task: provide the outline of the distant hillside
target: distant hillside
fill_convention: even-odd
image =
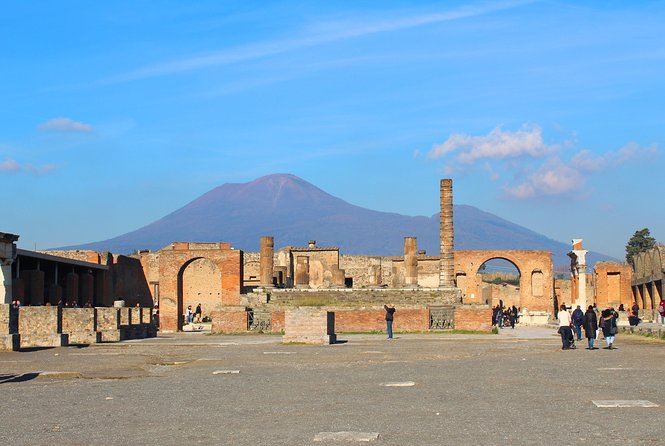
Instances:
[[[243,184],[225,184],[212,190],[172,213],[146,226],[108,240],[67,247],[59,249],[89,249],[119,253],[129,253],[139,249],[157,250],[175,241],[219,242],[225,241],[244,251],[258,251],[260,235],[274,235],[276,249],[289,245],[304,247],[309,239],[317,240],[317,246],[336,246],[345,254],[388,255],[402,255],[404,236],[415,236],[419,247],[431,255],[439,255],[439,213],[430,217],[418,216],[414,217],[375,211],[353,205],[331,195],[295,176],[287,174],[274,174]],[[570,245],[555,241],[535,232],[471,206],[454,205],[455,249],[490,249],[552,250],[555,266],[564,266],[569,264]],[[599,260],[616,260],[605,255],[589,252],[587,264],[592,265]]]

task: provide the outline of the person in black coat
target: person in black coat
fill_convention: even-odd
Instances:
[[[391,304],[390,306],[384,304],[384,308],[386,312],[385,318],[387,326],[387,329],[388,339],[393,339],[393,332],[392,328],[394,317],[395,309],[394,305]]]
[[[591,305],[590,305],[584,315],[584,320],[583,325],[586,337],[588,341],[588,348],[586,349],[592,350],[596,349],[594,346],[594,342],[596,338],[596,335],[598,327],[598,323],[596,314]]]

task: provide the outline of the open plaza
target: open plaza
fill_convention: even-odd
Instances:
[[[0,422],[0,443],[17,445],[154,444],[302,445],[315,444],[350,444],[368,441],[385,445],[464,444],[659,444],[665,441],[663,374],[665,370],[665,352],[660,341],[642,336],[619,333],[614,350],[561,350],[561,342],[554,327],[518,327],[514,330],[504,328],[497,336],[443,333],[399,334],[390,342],[381,334],[339,334],[333,345],[286,344],[276,335],[214,335],[203,333],[174,333],[138,340],[0,353],[0,384],[4,416]]]

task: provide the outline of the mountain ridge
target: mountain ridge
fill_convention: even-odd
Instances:
[[[180,208],[149,224],[130,232],[105,240],[57,249],[89,249],[119,253],[127,253],[142,249],[157,250],[175,241],[212,242],[224,241],[243,251],[259,251],[259,238],[264,235],[273,235],[276,246],[304,246],[309,239],[316,239],[319,245],[339,247],[342,254],[362,255],[402,255],[404,236],[417,236],[418,249],[425,249],[430,255],[439,255],[439,213],[429,216],[407,216],[396,213],[376,211],[351,204],[292,174],[271,174],[246,183],[226,183],[212,189]],[[455,248],[462,250],[552,250],[554,265],[561,267],[569,263],[566,253],[570,251],[570,246],[470,205],[456,204],[453,211],[455,230]],[[589,251],[587,264],[592,265],[599,260],[616,260],[609,256]]]

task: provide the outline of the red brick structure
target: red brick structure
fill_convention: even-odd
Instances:
[[[594,271],[595,277],[595,302],[599,308],[614,307],[616,310],[622,303],[626,308],[630,308],[632,301],[631,283],[632,277],[632,270],[629,264],[614,262],[600,262],[595,265]]]
[[[246,332],[248,329],[248,315],[245,307],[240,306],[238,307],[227,307],[223,310],[214,312],[212,315],[213,322],[212,329],[213,332],[222,333],[233,333]]]
[[[209,309],[210,313],[215,313],[230,305],[239,305],[243,273],[242,251],[233,249],[229,243],[195,243],[177,242],[159,251],[159,290],[160,328],[164,331],[174,331],[182,329],[184,312],[183,303],[183,277],[189,265],[199,259],[206,259],[214,264],[219,273],[216,278],[220,295],[213,307]]]
[[[492,320],[492,311],[489,306],[479,305],[465,305],[461,306],[456,306],[454,310],[455,330],[487,331],[488,333],[492,328],[491,318]]]
[[[503,259],[513,264],[517,269],[520,275],[520,306],[531,311],[546,311],[551,313],[554,307],[553,284],[553,268],[550,251],[494,250],[487,251],[455,251],[455,274],[457,287],[461,289],[463,294],[463,304],[486,304],[482,297],[482,281],[478,273],[480,267],[489,260],[496,259]]]

